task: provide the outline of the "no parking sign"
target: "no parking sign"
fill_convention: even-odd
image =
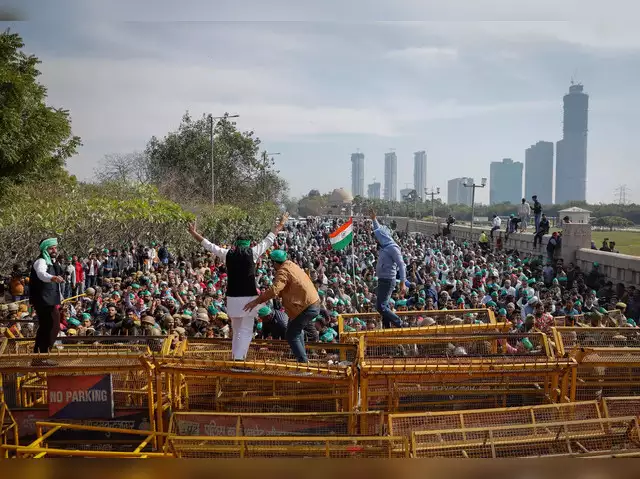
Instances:
[[[112,377],[109,373],[104,375],[70,376],[48,376],[48,393],[49,415],[51,419],[112,419],[114,414],[114,409]]]

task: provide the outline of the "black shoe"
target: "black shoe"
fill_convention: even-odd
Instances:
[[[233,361],[239,363],[239,365],[237,366],[232,367],[231,370],[233,372],[251,372],[252,370],[253,369],[241,366],[242,365],[244,365],[244,360],[235,360]]]
[[[54,367],[59,365],[55,362],[49,359],[39,358],[34,358],[31,363],[32,368],[33,367]]]

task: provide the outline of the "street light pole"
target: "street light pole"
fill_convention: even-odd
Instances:
[[[211,173],[211,200],[212,206],[215,206],[215,182],[214,159],[214,142],[215,120],[218,120],[232,118],[238,118],[240,115],[229,115],[214,117],[211,113],[208,116],[210,127],[210,151]]]
[[[471,222],[470,233],[472,236],[474,223],[475,205],[475,192],[476,188],[484,188],[487,183],[487,178],[482,178],[481,184],[476,184],[474,180],[472,180],[470,185],[466,180],[463,184],[463,186],[468,188],[472,188],[472,203]]]
[[[430,192],[429,189],[425,188],[425,193],[427,196],[431,196],[432,212],[432,220],[436,223],[438,227],[438,232],[439,230],[439,224],[436,220],[435,215],[435,206],[434,199],[435,195],[439,195],[440,193],[440,189],[438,186],[436,189],[432,188]]]

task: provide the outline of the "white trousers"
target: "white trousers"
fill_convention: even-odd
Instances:
[[[253,337],[254,317],[252,314],[251,316],[239,317],[231,317],[232,327],[232,352],[234,360],[245,360],[251,341]]]

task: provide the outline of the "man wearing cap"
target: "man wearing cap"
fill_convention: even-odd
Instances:
[[[396,279],[399,280],[398,287],[401,295],[406,291],[406,267],[401,252],[400,248],[393,239],[390,231],[383,227],[378,223],[375,211],[371,210],[371,217],[373,224],[373,232],[376,239],[379,250],[376,268],[376,274],[378,278],[378,283],[376,291],[376,308],[378,312],[382,317],[383,328],[390,328],[392,323],[397,327],[402,327],[402,322],[398,316],[393,312],[389,306],[389,300],[395,289],[396,285]]]
[[[226,264],[227,272],[227,313],[231,319],[233,332],[232,343],[233,360],[241,361],[245,359],[253,336],[253,327],[257,310],[242,310],[248,302],[253,302],[256,298],[257,287],[255,262],[273,245],[277,235],[283,228],[289,215],[285,213],[280,221],[262,242],[252,248],[251,241],[248,236],[241,236],[237,238],[235,246],[230,249],[222,248],[206,239],[197,232],[195,222],[189,225],[189,233],[206,249]]]
[[[286,334],[288,319],[285,313],[278,311],[274,311],[267,306],[263,306],[258,311],[258,316],[261,320],[262,327],[259,331],[259,336],[263,339],[268,339],[268,338],[280,340],[286,339]]]
[[[64,281],[62,267],[54,261],[57,256],[57,250],[58,242],[56,238],[43,239],[39,246],[40,255],[33,264],[30,273],[30,301],[37,313],[39,326],[36,334],[34,350],[35,353],[48,353],[53,345],[60,330],[60,308],[62,297],[61,285]],[[54,366],[53,361],[41,360],[34,360],[34,365],[45,366]]]
[[[275,250],[270,254],[270,258],[273,262],[276,273],[272,286],[255,299],[246,304],[244,310],[248,312],[252,311],[258,306],[278,296],[282,299],[282,303],[289,320],[286,332],[286,338],[297,361],[304,363],[308,362],[304,344],[303,330],[308,333],[314,341],[318,341],[318,334],[312,322],[320,313],[320,298],[312,281],[298,265],[288,260],[286,251],[280,250]]]

